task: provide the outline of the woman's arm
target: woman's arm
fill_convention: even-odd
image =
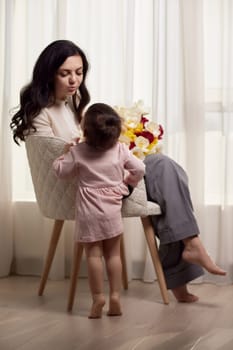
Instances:
[[[33,119],[33,124],[36,129],[35,135],[44,136],[59,137],[64,140],[68,143],[72,142],[77,144],[77,139],[81,137],[81,132],[79,127],[75,120],[75,116],[69,107],[62,104],[56,104],[52,106],[43,109],[40,114]]]
[[[50,123],[49,117],[43,110],[40,114],[33,119],[33,125],[36,129],[36,131],[32,130],[30,133],[30,134],[38,136],[47,136],[52,137],[56,136],[52,128],[51,121]]]
[[[54,110],[54,108],[49,109],[45,108],[41,112],[33,121],[33,125],[34,125],[37,131],[31,131],[31,134],[40,136],[57,137],[62,139],[67,142],[67,144],[64,149],[64,154],[69,150],[70,146],[78,143],[80,139],[80,132],[77,127],[74,120],[72,120],[73,115],[65,115],[61,114],[59,109]]]

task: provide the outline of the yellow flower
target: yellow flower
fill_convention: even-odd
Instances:
[[[138,123],[136,127],[135,128],[134,132],[137,133],[141,132],[141,130],[142,132],[144,127],[142,123]]]

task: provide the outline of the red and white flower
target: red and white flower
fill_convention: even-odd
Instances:
[[[118,114],[122,117],[123,123],[123,127],[121,135],[119,141],[126,143],[134,155],[141,159],[144,159],[146,155],[156,153],[161,151],[160,141],[162,138],[164,132],[162,126],[151,120],[149,116],[149,112],[144,106],[143,101],[138,101],[130,107],[121,107],[115,106],[114,108]]]

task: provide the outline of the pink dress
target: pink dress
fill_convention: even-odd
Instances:
[[[121,215],[122,197],[128,194],[128,190],[127,183],[135,187],[142,178],[145,171],[145,167],[143,162],[137,158],[130,152],[125,144],[118,143],[112,148],[106,151],[99,151],[91,147],[84,142],[71,147],[70,152],[60,157],[54,161],[53,166],[57,176],[60,178],[66,179],[72,176],[77,176],[76,215],[75,236],[76,240],[83,242],[91,242],[108,239],[117,236],[123,232],[123,224]]]

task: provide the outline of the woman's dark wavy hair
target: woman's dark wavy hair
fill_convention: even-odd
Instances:
[[[48,45],[40,54],[34,66],[31,82],[20,90],[20,108],[13,116],[10,125],[13,132],[14,141],[19,145],[19,140],[25,141],[25,137],[29,134],[30,130],[36,131],[36,129],[33,125],[33,120],[41,111],[44,108],[52,102],[54,90],[54,81],[55,75],[58,69],[68,57],[78,55],[81,57],[83,65],[83,80],[79,88],[80,96],[79,106],[77,103],[77,98],[76,94],[72,96],[73,104],[77,120],[80,122],[82,118],[82,114],[85,107],[90,102],[90,96],[85,84],[85,80],[89,65],[86,57],[83,51],[71,41],[65,40],[57,40]]]
[[[109,149],[114,146],[120,136],[121,130],[122,125],[120,117],[114,109],[108,105],[103,103],[95,103],[88,108],[85,114],[83,123],[83,127],[84,135],[88,144],[93,147],[99,150],[105,150]]]

